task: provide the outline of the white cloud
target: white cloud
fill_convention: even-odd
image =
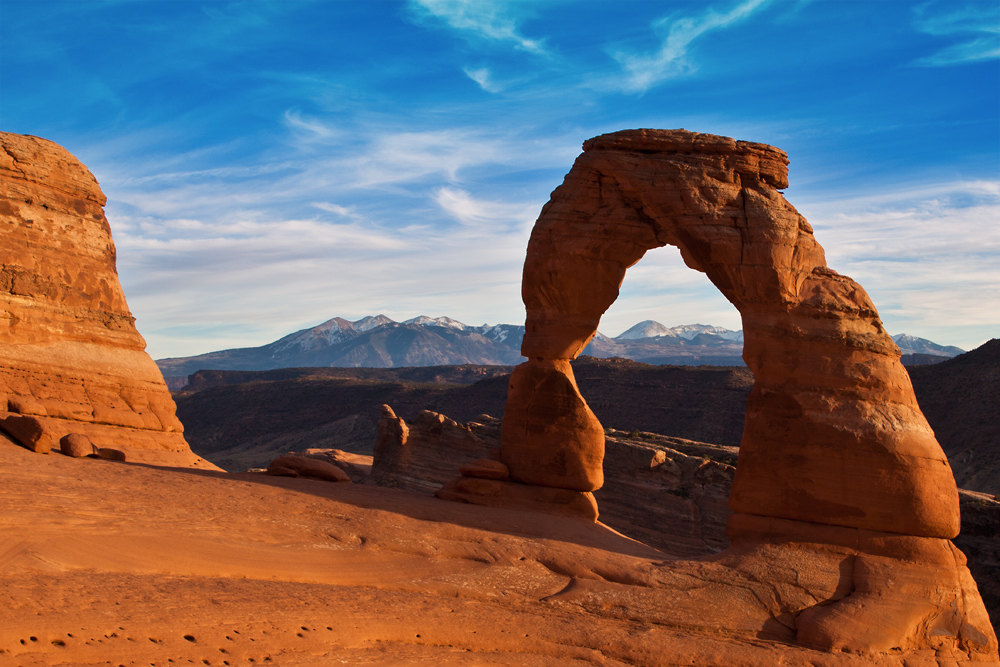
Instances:
[[[526,203],[515,203],[479,200],[474,198],[467,191],[449,187],[438,188],[434,195],[434,201],[451,216],[466,226],[476,226],[480,225],[495,226],[518,227],[528,231],[541,210],[536,202]]]
[[[829,266],[857,280],[871,296],[889,332],[908,333],[969,349],[1000,333],[1000,261],[1000,181],[975,181],[937,184],[854,199],[803,204],[798,207],[815,227],[817,240],[825,247]]]
[[[510,14],[519,3],[515,3],[481,0],[411,0],[410,7],[419,14],[440,19],[452,28],[479,39],[512,43],[515,47],[531,53],[542,55],[547,53],[541,41],[527,38],[520,34],[515,18]]]
[[[936,3],[926,3],[914,9],[916,28],[923,33],[938,37],[957,37],[962,40],[927,56],[915,60],[912,64],[916,66],[932,67],[949,66],[1000,58],[1000,9],[995,3],[962,5],[950,2],[943,5]]]
[[[470,69],[472,68],[462,68],[466,75],[480,86],[484,91],[492,93],[498,93],[503,90],[503,86],[494,81],[490,71],[486,68]]]
[[[663,81],[693,72],[696,66],[688,59],[688,47],[697,38],[710,31],[731,26],[747,18],[770,0],[745,0],[726,13],[720,13],[710,9],[699,16],[678,18],[668,17],[661,18],[654,24],[654,28],[669,28],[658,51],[652,54],[635,54],[618,51],[612,54],[621,66],[626,77],[617,84],[626,92],[643,92]]]
[[[529,229],[551,188],[579,150],[578,141],[458,127],[441,130],[399,131],[364,126],[346,143],[337,140],[303,145],[294,140],[283,150],[266,153],[293,168],[279,172],[263,164],[236,172],[194,168],[182,173],[171,164],[170,178],[161,173],[162,162],[153,155],[131,163],[117,155],[92,163],[110,200],[107,209],[117,246],[119,273],[134,316],[154,358],[191,355],[218,349],[265,344],[291,331],[338,315],[355,318],[381,311],[398,320],[434,311],[475,323],[522,322],[519,281]],[[556,169],[543,184],[526,188],[518,172]],[[517,188],[498,185],[509,178]]]
[[[518,288],[529,224],[483,226],[445,230],[423,224],[394,229],[369,223],[327,224],[313,220],[278,220],[215,225],[205,223],[193,229],[189,222],[157,221],[171,230],[166,238],[153,238],[141,232],[143,224],[113,216],[119,259],[119,271],[133,314],[154,358],[189,355],[218,349],[265,344],[291,331],[337,316],[357,317],[382,311],[397,319],[440,311],[478,323],[523,320]]]
[[[326,202],[313,202],[311,205],[316,208],[344,217],[355,217],[355,215],[350,208]]]

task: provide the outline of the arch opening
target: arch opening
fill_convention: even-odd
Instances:
[[[768,146],[682,131],[634,130],[593,138],[540,214],[528,245],[521,290],[527,314],[522,354],[529,359],[512,373],[500,453],[515,483],[590,493],[602,484],[603,429],[577,388],[569,362],[578,356],[596,332],[601,317],[616,300],[626,271],[654,247],[677,246],[686,265],[703,273],[741,313],[744,333],[744,359],[756,379],[748,404],[738,469],[729,504],[738,513],[913,535],[951,538],[958,530],[957,490],[945,457],[918,408],[899,355],[868,296],[854,281],[830,269],[808,223],[778,192],[787,185],[787,158],[783,152]]]

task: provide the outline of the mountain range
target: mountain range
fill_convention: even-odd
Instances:
[[[361,367],[384,368],[471,364],[490,365],[514,365],[521,362],[520,347],[525,330],[523,325],[506,324],[471,326],[448,317],[433,318],[422,315],[399,323],[382,314],[351,321],[336,317],[316,326],[295,332],[260,347],[228,349],[190,357],[159,359],[157,363],[171,388],[178,389],[186,384],[187,376],[199,370],[237,370],[252,371],[308,367]],[[742,366],[743,332],[710,325],[694,324],[667,327],[650,319],[637,324],[613,338],[598,332],[582,354],[600,358],[620,357],[652,364]],[[905,334],[892,337],[903,353],[917,363],[931,363],[961,354],[963,350]]]

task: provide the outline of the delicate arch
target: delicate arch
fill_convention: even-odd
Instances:
[[[917,405],[908,376],[872,302],[858,283],[826,267],[824,254],[808,223],[777,191],[787,186],[787,156],[771,146],[678,130],[629,130],[593,138],[543,209],[530,236],[521,291],[527,314],[522,354],[530,359],[513,372],[504,421],[501,456],[515,482],[587,492],[602,486],[603,430],[577,389],[570,363],[594,336],[601,316],[617,297],[625,272],[650,249],[668,244],[678,247],[687,266],[705,273],[742,314],[745,339],[744,359],[755,375],[730,505],[736,512],[912,535],[951,538],[959,532],[957,489],[948,462]]]

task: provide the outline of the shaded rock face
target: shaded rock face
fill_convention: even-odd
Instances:
[[[478,424],[461,424],[441,414],[426,410],[419,412],[409,425],[396,415],[389,405],[384,405],[377,427],[378,431],[369,483],[415,491],[432,492],[448,480],[458,475],[460,466],[467,461],[483,458],[497,445],[476,435],[473,430]]]
[[[504,417],[501,457],[515,484],[588,493],[601,487],[605,434],[577,388],[568,360],[576,358],[596,334],[600,317],[616,299],[626,272],[647,250],[669,244],[678,247],[687,266],[704,273],[743,315],[744,359],[756,378],[748,400],[737,468],[729,499],[727,534],[732,544],[717,559],[737,571],[749,568],[781,589],[783,578],[799,579],[810,561],[839,563],[811,585],[812,593],[792,603],[790,598],[759,628],[822,650],[880,653],[896,650],[936,649],[938,658],[997,659],[997,641],[964,557],[949,541],[960,531],[958,491],[949,464],[918,406],[899,353],[862,286],[830,269],[809,224],[778,192],[787,186],[787,157],[782,151],[765,145],[678,130],[629,130],[592,138],[535,223],[527,249],[521,290],[527,313],[522,354],[530,359],[513,372]]]
[[[55,442],[70,432],[86,435],[96,446],[113,445],[130,453],[129,460],[212,466],[190,452],[169,393],[136,328],[117,277],[115,248],[103,209],[106,199],[91,173],[65,149],[40,138],[0,132],[0,316],[5,322],[0,328],[0,397],[7,397],[0,409],[35,416]]]

